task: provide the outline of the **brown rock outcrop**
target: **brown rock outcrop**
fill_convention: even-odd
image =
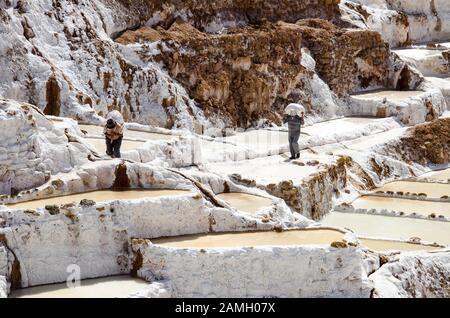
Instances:
[[[399,142],[392,146],[388,146],[385,150],[387,153],[398,154],[400,160],[403,160],[409,162],[415,162],[423,165],[434,164],[444,164],[449,162],[450,144],[450,118],[442,118],[430,122],[418,125],[410,129],[405,137],[402,137]],[[392,151],[391,147],[395,148]]]
[[[203,33],[186,23],[175,23],[169,30],[145,28],[126,33],[116,41],[120,43],[139,40],[162,40],[164,44],[160,46],[161,54],[155,58],[165,64],[170,76],[187,88],[191,95],[202,107],[207,117],[218,116],[229,120],[229,125],[246,127],[259,118],[264,117],[277,120],[272,112],[272,106],[278,97],[287,97],[298,84],[301,77],[307,76],[308,72],[301,64],[301,34],[299,28],[295,26],[265,24],[258,28],[248,27],[236,29],[230,29],[227,33],[219,35]]]
[[[157,0],[102,0],[110,6],[118,6],[119,11],[129,12],[126,23],[131,26],[138,27],[145,24],[153,27],[160,26],[167,29],[178,19],[188,22],[201,31],[219,31],[223,26],[227,27],[235,25],[243,26],[251,24],[258,24],[264,21],[276,22],[283,21],[293,23],[300,19],[311,18],[319,18],[331,21],[342,26],[349,26],[341,18],[339,6],[340,0],[284,0],[280,1],[268,0],[224,0],[218,1],[188,0],[184,1],[174,0],[165,1]]]
[[[164,64],[170,76],[183,85],[203,110],[207,117],[218,116],[227,120],[230,126],[250,127],[257,119],[264,118],[279,123],[280,119],[279,114],[289,102],[303,102],[310,111],[314,112],[314,107],[311,103],[311,82],[314,72],[301,65],[302,54],[301,47],[309,48],[317,62],[316,69],[318,73],[338,95],[345,95],[358,87],[381,86],[385,84],[387,73],[389,54],[389,49],[377,33],[370,31],[340,29],[326,20],[301,20],[296,24],[280,22],[275,24],[266,22],[259,25],[228,29],[220,34],[203,33],[188,23],[176,22],[168,29],[144,27],[137,30],[126,32],[115,41],[122,44],[159,41],[160,54],[150,57]],[[142,59],[146,59],[146,48],[142,45]]]
[[[383,40],[380,34],[376,32],[364,30],[344,30],[339,28],[327,21],[316,19],[299,20],[296,24],[302,27],[303,43],[311,52],[317,64],[316,70],[318,74],[330,87],[334,91],[339,95],[344,95],[352,91],[357,87],[366,88],[370,86],[387,86],[390,50],[388,46]]]

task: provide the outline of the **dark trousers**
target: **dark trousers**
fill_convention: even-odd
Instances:
[[[292,158],[293,157],[300,153],[298,141],[300,136],[300,130],[296,131],[289,131],[289,136],[288,134],[289,142],[289,146],[291,154]]]
[[[121,156],[120,149],[122,142],[123,137],[121,137],[113,141],[106,137],[105,136],[106,146],[106,151],[107,155],[111,156],[114,158],[120,158]]]

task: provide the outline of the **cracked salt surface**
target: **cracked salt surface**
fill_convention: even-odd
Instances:
[[[148,287],[149,283],[141,279],[133,278],[129,276],[113,276],[104,278],[82,280],[79,287],[69,288],[66,283],[45,285],[15,290],[8,296],[11,298],[125,298]]]
[[[436,243],[443,245],[450,245],[450,222],[442,222],[408,218],[350,213],[332,212],[325,217],[320,223],[325,226],[351,229],[359,236],[374,238],[388,238],[398,240],[408,240],[413,237],[418,237],[427,242]]]
[[[342,241],[344,233],[336,230],[326,229],[310,229],[308,230],[292,230],[280,232],[270,231],[247,232],[245,233],[238,232],[234,233],[218,233],[194,235],[156,239],[151,240],[153,244],[161,245],[166,247],[181,248],[216,248],[239,247],[267,246],[300,245],[318,245],[329,244],[334,241]]]
[[[173,196],[191,193],[186,190],[175,190],[171,189],[163,190],[157,190],[135,189],[133,190],[121,191],[103,190],[80,193],[69,195],[23,202],[7,205],[9,208],[34,209],[48,205],[58,205],[81,201],[83,199],[93,200],[96,202],[103,202],[115,200],[129,200],[150,197]]]

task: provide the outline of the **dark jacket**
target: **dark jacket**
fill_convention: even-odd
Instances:
[[[304,119],[303,118],[296,115],[295,116],[285,115],[283,119],[283,123],[288,123],[288,130],[291,132],[295,132],[300,131],[301,125],[305,124],[304,123]]]

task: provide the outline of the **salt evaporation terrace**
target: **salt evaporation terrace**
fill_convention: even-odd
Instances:
[[[444,196],[450,196],[450,184],[442,184],[436,183],[422,182],[418,181],[397,181],[389,183],[377,189],[377,191],[381,191],[388,192],[388,191],[395,192],[405,193],[424,194],[428,198],[436,198],[438,199]]]
[[[321,222],[322,225],[350,229],[362,237],[375,238],[387,238],[407,241],[412,238],[419,237],[424,241],[430,243],[437,243],[446,246],[450,245],[450,240],[448,235],[450,228],[450,222],[429,221],[418,219],[412,219],[389,216],[349,213],[333,212]]]
[[[419,177],[419,181],[421,179],[426,179],[431,181],[440,182],[444,182],[449,183],[450,177],[450,169],[442,169],[442,170],[430,172],[422,175]]]
[[[405,1],[365,0],[332,2],[326,9],[315,1],[313,11],[293,10],[288,2],[267,3],[273,13],[258,10],[252,23],[238,13],[232,1],[219,8],[213,2],[205,20],[179,2],[173,4],[174,13],[158,11],[152,17],[114,0],[114,10],[103,0],[88,2],[82,7],[70,2],[57,10],[35,0],[24,7],[0,0],[1,27],[0,62],[4,71],[0,76],[0,213],[0,297],[450,297],[450,262],[449,119],[450,104],[449,13],[446,1]],[[302,127],[300,159],[288,160],[287,128],[280,125],[282,110],[287,102],[299,102],[307,106],[306,125]],[[121,160],[106,157],[102,125],[110,109],[120,110],[126,119]],[[80,270],[81,287],[66,288],[67,269],[75,264]],[[23,46],[14,62],[2,55],[12,42]],[[253,42],[266,43],[271,50],[262,52]],[[136,30],[135,16],[149,22]],[[287,47],[272,57],[272,46]],[[49,31],[33,32],[43,22]],[[69,18],[71,32],[61,32]],[[242,45],[238,38],[254,39]],[[236,25],[234,32],[227,32],[228,25]],[[97,5],[105,8],[100,19]],[[53,9],[61,20],[51,18]],[[218,63],[215,51],[223,52]]]
[[[155,190],[136,189],[132,190],[117,191],[109,190],[102,190],[55,197],[45,199],[41,199],[6,205],[10,208],[19,209],[35,209],[40,207],[42,208],[48,205],[62,205],[74,202],[79,202],[82,200],[95,200],[95,202],[104,202],[116,200],[129,200],[152,197],[171,196],[189,193],[189,191],[181,190]]]
[[[425,216],[433,214],[437,217],[442,214],[446,217],[450,217],[450,204],[447,202],[442,202],[424,201],[395,198],[390,198],[374,196],[364,196],[357,199],[352,203],[355,209],[365,209],[369,210],[371,209],[403,212],[407,215],[413,213]]]
[[[33,287],[25,289],[20,289],[13,292],[10,296],[10,298],[127,298],[144,289],[148,286],[148,283],[141,279],[133,278],[126,276],[113,276],[111,277],[85,280],[81,281],[79,286],[73,287],[68,287],[66,283]]]

